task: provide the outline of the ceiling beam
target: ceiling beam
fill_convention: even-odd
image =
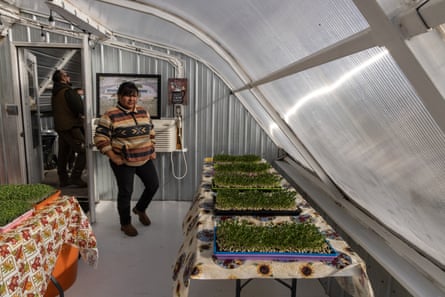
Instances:
[[[407,45],[403,35],[397,26],[390,21],[379,5],[377,1],[363,0],[352,0],[370,25],[372,32],[373,38],[377,43],[386,47],[405,75],[410,82],[419,97],[428,111],[442,131],[445,132],[445,100],[439,91],[435,86],[422,66]]]
[[[367,29],[349,37],[302,59],[288,65],[281,69],[271,73],[264,77],[256,81],[249,83],[239,89],[232,91],[235,93],[275,81],[280,79],[297,73],[313,67],[318,66],[343,57],[351,55],[377,45],[371,35],[371,31]]]
[[[61,0],[47,0],[46,3],[50,10],[54,11],[65,19],[73,24],[86,33],[91,34],[95,36],[100,40],[104,40],[108,39],[112,37],[112,32],[107,28],[103,25],[98,22],[85,13],[80,9],[67,1]]]
[[[71,60],[78,50],[76,49],[72,49],[74,50],[67,50],[67,51],[63,56],[54,66],[52,70],[48,73],[47,78],[43,81],[39,87],[39,90],[38,93],[40,97],[51,84],[52,86],[52,77],[55,71],[61,69],[63,69],[67,63]]]

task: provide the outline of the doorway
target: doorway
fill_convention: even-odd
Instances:
[[[39,98],[37,76],[37,61],[36,56],[26,49],[22,49],[18,54],[19,58],[20,77],[21,103],[23,118],[24,133],[23,134],[25,146],[26,174],[28,183],[32,184],[39,183],[42,181],[44,174],[42,168],[43,168],[40,132],[40,125],[39,121],[40,117]]]
[[[88,188],[78,188],[71,186],[60,188],[56,168],[57,162],[58,136],[54,129],[51,101],[52,85],[52,75],[55,69],[63,69],[70,75],[73,88],[82,88],[82,71],[81,48],[29,47],[19,47],[18,50],[20,83],[23,117],[26,162],[28,183],[41,183],[48,184],[61,190],[63,195],[76,196],[84,210],[88,211]],[[88,173],[86,168],[81,179],[88,181]]]

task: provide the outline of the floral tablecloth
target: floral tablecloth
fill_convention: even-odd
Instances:
[[[213,167],[212,163],[204,163],[202,182],[189,210],[184,219],[183,226],[184,239],[173,268],[173,297],[188,297],[190,279],[244,279],[263,278],[286,279],[317,278],[334,277],[343,288],[352,296],[363,297],[373,297],[374,293],[366,271],[365,263],[348,245],[304,199],[301,195],[297,195],[297,203],[302,211],[299,216],[289,217],[272,217],[266,218],[272,222],[291,220],[311,222],[318,226],[330,244],[340,255],[333,260],[327,261],[288,260],[284,261],[250,259],[246,260],[227,260],[217,259],[213,253],[213,238],[215,219],[213,211],[213,195],[212,186]],[[294,190],[283,178],[282,186]],[[264,220],[264,218],[249,217],[250,220]]]
[[[26,296],[33,297],[44,296],[59,252],[64,243],[79,247],[82,259],[96,268],[98,257],[98,252],[96,240],[87,216],[83,212],[75,197],[63,196],[41,210],[37,210],[34,214],[12,229],[0,234],[0,296],[22,297]]]

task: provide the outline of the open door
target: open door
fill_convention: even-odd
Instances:
[[[25,48],[19,48],[18,50],[21,100],[23,119],[23,125],[24,129],[23,134],[25,146],[26,167],[27,181],[30,184],[42,182],[44,176],[43,169],[43,160],[41,146],[40,123],[40,112],[38,86],[37,61],[35,56]]]
[[[23,131],[21,135],[25,144],[21,155],[25,161],[21,167],[24,175],[26,170],[27,183],[44,183],[60,189],[63,195],[75,196],[79,201],[83,209],[89,214],[91,223],[95,221],[95,202],[94,185],[93,178],[89,171],[93,171],[92,151],[87,149],[87,158],[88,164],[81,179],[88,182],[89,186],[84,188],[70,187],[71,186],[60,188],[56,166],[58,146],[58,138],[54,128],[51,103],[52,83],[52,70],[63,69],[69,73],[74,88],[80,87],[86,90],[85,104],[87,117],[89,123],[92,112],[92,85],[90,48],[88,46],[88,36],[85,36],[82,45],[76,45],[71,48],[63,47],[38,46],[17,48],[17,59],[19,83],[21,99],[21,111],[23,115]],[[92,134],[90,127],[86,124],[87,136]],[[52,142],[48,141],[50,137],[55,138]],[[89,136],[86,144],[90,144]]]

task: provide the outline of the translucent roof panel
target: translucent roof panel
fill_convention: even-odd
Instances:
[[[277,125],[273,119],[270,115],[257,100],[254,96],[250,91],[244,91],[237,96],[246,108],[252,115],[260,126],[267,132],[269,136],[276,145],[280,148],[284,149],[293,159],[297,161],[305,167],[311,170],[313,170],[304,158],[303,156],[292,143],[289,138]]]
[[[243,65],[244,69],[254,80],[274,71],[367,28],[368,24],[351,0],[344,0],[328,1],[322,0],[277,0],[242,0],[212,1],[211,6],[207,0],[191,0],[185,1],[165,0],[157,1],[157,5],[175,13],[189,16],[192,22],[204,30],[211,36],[217,37],[219,43],[238,61]],[[155,1],[145,0],[147,4]]]
[[[445,185],[445,135],[438,127],[389,53],[384,48],[373,48],[300,73],[261,87],[261,89],[270,100],[333,180],[356,202],[379,220],[441,263],[445,265],[445,256],[442,251],[444,239],[443,224]]]

